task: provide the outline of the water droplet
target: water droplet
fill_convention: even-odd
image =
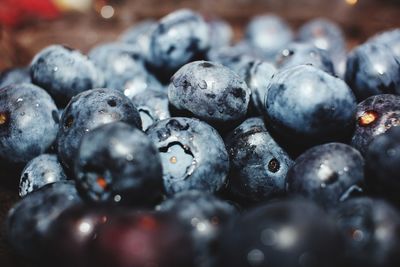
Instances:
[[[21,112],[20,115],[23,116],[25,115],[25,112]]]
[[[250,251],[247,256],[247,259],[250,264],[250,265],[255,266],[260,266],[264,261],[264,253],[258,249],[254,249]]]
[[[127,162],[128,161],[132,161],[133,159],[133,155],[132,154],[128,154],[126,157]]]
[[[202,90],[207,89],[207,82],[205,80],[201,80],[198,85],[199,85],[200,89],[204,89]]]
[[[115,203],[116,202],[120,202],[122,198],[121,197],[120,195],[115,195],[114,198]]]
[[[347,167],[344,167],[343,171],[346,172],[350,171],[348,170],[350,169],[346,166]]]
[[[19,103],[17,102],[22,102],[23,100],[23,98],[18,98],[16,102]]]
[[[40,104],[38,103],[34,105],[37,107],[40,107]]]
[[[58,71],[58,67],[57,66],[53,68],[53,72],[57,72]]]

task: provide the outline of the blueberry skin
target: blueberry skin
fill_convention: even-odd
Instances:
[[[226,67],[219,64],[206,61],[195,61],[184,66],[172,77],[170,86],[168,88],[168,97],[171,104],[179,110],[190,112],[195,117],[215,125],[222,124],[229,124],[243,118],[246,114],[250,98],[251,92],[243,79]]]
[[[399,28],[387,31],[378,34],[372,37],[367,41],[370,42],[375,42],[381,44],[383,44],[389,47],[397,57],[400,57],[400,30]]]
[[[365,197],[348,200],[341,204],[335,213],[337,223],[346,239],[346,256],[349,258],[351,266],[358,267],[395,267],[400,265],[400,215],[396,208],[381,200]]]
[[[31,83],[31,79],[30,75],[29,70],[28,68],[14,68],[6,70],[4,72],[0,73],[0,88],[1,88],[17,83]]]
[[[75,160],[75,180],[78,188],[83,197],[93,202],[103,202],[123,204],[141,205],[154,204],[161,196],[163,187],[162,178],[162,167],[159,152],[152,142],[141,130],[122,122],[114,122],[99,127],[90,132],[83,137],[80,145],[77,158]]]
[[[212,19],[208,21],[207,22],[209,28],[210,40],[209,39],[210,45],[210,49],[212,49],[229,46],[231,43],[233,39],[233,30],[230,24],[227,22],[221,19],[216,18],[218,19]]]
[[[81,202],[77,192],[73,181],[60,181],[55,183],[49,184],[30,194],[15,204],[9,212],[6,221],[6,228],[8,240],[15,251],[20,255],[33,260],[38,260],[47,253],[46,252],[44,241],[52,224],[62,212],[68,208]]]
[[[22,172],[19,185],[19,196],[24,197],[32,192],[37,190],[47,184],[56,182],[68,179],[56,155],[47,154],[43,154],[29,161]]]
[[[221,249],[219,266],[244,267],[252,267],[256,266],[263,267],[271,266],[288,267],[328,267],[343,266],[343,241],[337,228],[324,212],[312,203],[297,199],[269,203],[269,204],[256,208],[243,215],[225,230],[221,238]]]
[[[180,9],[162,18],[152,33],[151,38],[150,53],[149,64],[166,73],[170,73],[172,74],[182,66],[191,61],[202,58],[209,47],[209,30],[207,24],[199,14],[193,11],[186,9]]]
[[[251,99],[250,103],[257,111],[261,115],[264,111],[264,100],[267,93],[268,87],[271,80],[277,70],[273,65],[267,62],[257,60],[249,62],[248,68],[245,70],[244,78],[248,86],[251,90]]]
[[[343,77],[345,70],[346,49],[346,45],[343,31],[341,29],[336,23],[325,18],[316,18],[302,25],[297,34],[297,40],[301,42],[308,43],[312,44],[319,49],[327,51],[334,64],[335,72],[341,77]]]
[[[366,164],[367,184],[371,189],[371,190],[379,193],[385,197],[390,197],[397,200],[399,199],[398,194],[400,187],[400,133],[400,127],[392,127],[385,133],[378,136],[372,140],[368,147],[366,154]]]
[[[267,116],[271,123],[272,127],[284,136],[301,140],[308,144],[317,144],[321,142],[335,141],[345,137],[350,133],[353,127],[356,107],[356,100],[351,90],[343,81],[328,74],[312,66],[302,65],[284,69],[276,73],[269,86],[265,101],[265,108]]]
[[[163,120],[171,117],[169,109],[169,105],[168,96],[166,92],[163,91],[147,90],[136,95],[131,99],[133,103],[139,112],[141,119],[142,123],[142,127],[144,131],[148,129],[151,125],[160,120]]]
[[[32,82],[49,92],[60,106],[64,106],[74,96],[82,92],[87,90],[104,86],[104,79],[102,73],[96,68],[92,62],[79,52],[63,46],[57,45],[52,45],[39,52],[33,59],[31,63],[30,70]]]
[[[328,52],[317,48],[313,45],[308,43],[291,43],[283,50],[277,58],[276,64],[279,69],[300,65],[311,65],[324,71],[332,75],[335,75],[334,66]]]
[[[269,134],[261,118],[249,118],[228,135],[225,142],[230,158],[229,192],[235,196],[253,202],[258,202],[270,199],[273,197],[281,195],[285,192],[285,178],[287,173],[293,162],[289,156]]]
[[[214,128],[199,120],[192,118],[173,117],[156,123],[149,128],[146,133],[153,141],[156,146],[159,150],[163,167],[163,177],[165,192],[170,196],[182,191],[191,190],[198,190],[213,193],[219,190],[223,185],[229,170],[229,158],[222,139]]]
[[[354,92],[359,102],[373,95],[384,94],[400,94],[400,60],[386,45],[377,43],[366,43],[357,47],[348,55],[345,79]]]
[[[277,53],[293,40],[293,33],[289,26],[280,17],[273,15],[261,15],[253,18],[249,23],[245,31],[245,39],[253,46],[261,50],[267,58],[274,59]]]
[[[179,221],[180,221],[189,229],[196,253],[195,262],[195,267],[204,267],[215,266],[215,258],[217,255],[217,251],[215,251],[215,244],[219,242],[218,239],[222,230],[236,214],[236,209],[230,204],[217,198],[210,194],[203,192],[192,190],[190,191],[182,192],[177,194],[172,198],[161,203],[157,208],[158,211],[164,212],[175,215]]]
[[[115,43],[107,43],[96,46],[90,51],[88,55],[90,59],[99,69],[103,71],[105,79],[105,84],[107,88],[113,89],[121,91],[130,98],[139,93],[148,89],[159,90],[163,90],[162,86],[155,77],[146,70],[145,65],[144,57],[141,53],[140,47],[131,44]]]
[[[369,144],[373,138],[380,134],[384,133],[393,126],[400,126],[400,96],[388,94],[383,94],[370,97],[358,104],[356,115],[356,127],[351,140],[351,145],[357,149],[364,155]]]
[[[141,129],[141,121],[139,113],[130,100],[119,91],[108,89],[93,89],[84,92],[72,98],[63,113],[57,138],[58,151],[58,155],[63,165],[68,169],[72,169],[73,165],[73,161],[78,151],[80,142],[84,135],[95,128],[101,125],[117,121],[122,121]]]
[[[25,163],[37,156],[45,152],[55,141],[59,125],[59,121],[57,108],[53,100],[47,92],[40,88],[34,85],[25,83],[27,84],[14,84],[0,89],[0,158],[9,163]]]
[[[352,194],[363,191],[364,175],[364,160],[360,153],[355,149],[348,145],[339,143],[329,143],[322,145],[316,146],[308,150],[297,158],[294,164],[290,169],[286,178],[286,185],[288,194],[296,195],[300,195],[312,200],[321,205],[328,208],[336,206],[339,203],[349,198]]]
[[[154,20],[149,19],[142,21],[127,29],[119,38],[121,42],[131,44],[139,47],[140,54],[146,58],[150,57],[150,49],[151,35],[158,23]]]

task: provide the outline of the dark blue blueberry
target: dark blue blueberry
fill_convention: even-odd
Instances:
[[[250,211],[225,230],[221,238],[221,248],[219,266],[242,267],[268,267],[272,266],[283,267],[332,267],[343,266],[343,241],[336,226],[325,213],[312,203],[297,199],[289,201],[273,202]]]
[[[17,163],[25,163],[37,156],[45,152],[54,142],[57,134],[59,124],[57,108],[53,100],[47,92],[37,86],[30,84],[14,84],[0,89],[0,158],[8,162]]]
[[[347,136],[353,127],[356,108],[356,100],[350,88],[341,80],[330,75],[323,71],[312,66],[304,65],[294,67],[286,68],[275,74],[269,86],[265,101],[266,114],[271,123],[272,127],[281,134],[293,140],[296,139],[297,144],[300,140],[309,144],[315,144],[325,141],[335,141]]]
[[[349,259],[349,266],[358,267],[395,267],[400,266],[400,214],[396,208],[383,201],[364,197],[352,199],[341,204],[335,213],[335,217],[340,228],[346,239],[346,255]]]
[[[19,189],[19,196],[24,197],[30,193],[37,190],[47,184],[56,182],[68,179],[56,155],[47,154],[43,154],[31,160],[25,167],[22,172],[20,180]]]
[[[179,110],[188,112],[193,116],[203,120],[215,126],[221,127],[229,125],[242,119],[246,115],[250,98],[250,91],[243,79],[226,67],[216,63],[205,61],[197,61],[185,65],[172,77],[170,85],[168,89],[168,95],[170,103]]]
[[[39,52],[34,58],[31,63],[30,71],[32,80],[33,83],[43,88],[51,94],[59,105],[63,106],[75,95],[87,90],[104,86],[104,78],[102,73],[83,55],[79,52],[60,45],[52,45]]]
[[[28,68],[13,68],[0,73],[0,88],[2,88],[12,84],[19,83],[30,83],[31,81],[30,73]]]
[[[122,42],[134,45],[139,48],[140,54],[146,58],[150,56],[150,44],[152,31],[156,28],[157,24],[156,20],[144,20],[127,29],[120,37],[120,39]]]
[[[290,67],[304,64],[311,65],[322,70],[323,70],[332,75],[335,73],[333,64],[329,54],[325,50],[317,49],[314,45],[307,43],[291,43],[281,52],[277,59],[277,68],[283,68]]]
[[[393,52],[396,56],[400,58],[400,30],[399,28],[387,31],[378,34],[369,39],[368,42],[374,42],[388,46]]]
[[[92,241],[90,245],[89,262],[86,266],[109,267],[142,267],[146,266],[185,267],[190,267],[194,266],[194,252],[190,237],[184,226],[173,216],[166,214],[143,212],[138,213],[126,212],[118,215],[115,215],[99,228],[97,238]]]
[[[131,99],[133,103],[139,112],[141,119],[142,123],[142,127],[144,131],[153,124],[158,121],[166,119],[171,117],[170,115],[168,97],[167,93],[162,91],[146,90],[136,95]]]
[[[169,14],[162,18],[157,25],[151,36],[150,56],[149,61],[150,64],[164,74],[163,76],[169,77],[182,66],[187,63],[194,60],[203,58],[209,46],[209,31],[208,26],[201,16],[195,12],[187,9],[182,9]]]
[[[103,71],[105,80],[105,84],[107,88],[113,89],[121,91],[130,98],[139,93],[148,89],[163,90],[162,86],[155,77],[146,70],[143,56],[141,55],[141,51],[139,47],[130,44],[116,43],[108,43],[94,47],[89,53],[89,58],[97,67]]]
[[[130,100],[119,91],[108,89],[94,89],[82,93],[72,98],[70,102],[65,109],[63,113],[57,138],[58,154],[63,165],[69,169],[73,167],[73,160],[75,159],[82,137],[93,129],[101,125],[117,121],[122,121],[141,129],[141,121],[139,113]]]
[[[348,145],[339,143],[331,143],[317,146],[308,150],[295,160],[294,164],[287,174],[286,181],[288,194],[300,195],[312,200],[325,207],[333,207],[339,203],[349,198],[355,193],[361,193],[364,181],[364,160],[360,153],[355,149]]]
[[[267,59],[274,59],[277,53],[281,51],[284,47],[292,41],[293,37],[293,33],[289,26],[280,17],[273,15],[261,15],[253,18],[248,25],[246,29],[245,36],[246,40],[254,47],[261,50]]]
[[[33,260],[38,260],[46,254],[46,250],[44,241],[52,224],[64,210],[76,204],[81,202],[77,192],[73,181],[62,181],[49,184],[34,192],[28,195],[13,206],[8,215],[6,222],[6,228],[8,240],[15,251],[20,255]]]
[[[355,130],[351,140],[351,145],[364,154],[366,151],[368,146],[372,139],[376,137],[376,136],[385,132],[393,126],[400,126],[400,96],[388,94],[384,94],[370,97],[358,104],[356,116],[357,120]]]
[[[304,24],[298,31],[297,38],[300,42],[304,42],[309,43],[313,45],[319,49],[327,51],[335,66],[335,72],[341,77],[344,75],[345,71],[346,49],[346,45],[343,32],[339,26],[333,22],[325,18],[316,18]]]
[[[385,133],[374,138],[369,145],[366,154],[366,166],[367,184],[371,189],[371,190],[379,193],[384,197],[389,197],[399,201],[400,181],[400,126],[397,127],[393,127]]]
[[[78,188],[83,197],[93,202],[102,202],[141,205],[154,204],[161,196],[163,189],[161,160],[157,149],[152,142],[143,132],[136,128],[127,124],[120,122],[115,122],[98,127],[87,134],[83,137],[79,149],[78,154],[75,160],[75,180]]]
[[[209,29],[210,41],[209,39],[210,45],[210,49],[215,49],[217,48],[229,46],[231,44],[233,37],[233,30],[230,24],[227,22],[221,19],[213,19],[209,21],[207,21],[207,22]]]
[[[267,93],[268,87],[271,80],[277,70],[273,65],[267,62],[263,61],[250,61],[245,71],[244,78],[248,86],[251,90],[251,104],[257,111],[261,115],[264,111],[264,103],[265,97]]]
[[[217,253],[215,244],[219,242],[220,233],[223,228],[236,213],[235,207],[207,193],[198,191],[185,191],[174,196],[174,197],[163,202],[157,209],[174,215],[189,229],[194,244],[195,252],[195,267],[207,267],[214,266]]]
[[[261,118],[250,118],[245,121],[232,132],[225,140],[226,145],[230,158],[229,190],[231,194],[239,198],[254,202],[264,201],[276,196],[282,195],[285,191],[285,178],[288,170],[293,163],[289,156],[275,141],[268,132]]]
[[[146,132],[156,145],[160,152],[163,168],[164,187],[167,194],[172,195],[179,192],[194,189],[209,192],[216,192],[224,185],[229,168],[229,158],[222,139],[214,128],[199,120],[188,118],[179,118],[175,117],[157,122],[146,131]]]
[[[357,47],[348,55],[345,79],[354,92],[359,102],[373,95],[384,94],[400,94],[400,58],[395,55],[385,44],[373,43],[366,43]]]

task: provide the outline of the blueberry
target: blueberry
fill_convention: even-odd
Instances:
[[[115,122],[98,127],[87,134],[83,137],[79,149],[78,154],[75,160],[75,178],[77,186],[84,197],[93,202],[106,202],[139,205],[152,204],[161,197],[162,189],[162,169],[160,157],[157,149],[152,142],[143,132],[136,128],[127,124],[120,122]]]
[[[6,222],[7,237],[12,247],[18,254],[33,260],[40,260],[41,257],[46,254],[44,241],[52,224],[63,211],[81,201],[76,190],[74,183],[71,181],[60,181],[55,183],[49,184],[30,194],[15,204],[8,214]]]
[[[293,163],[289,156],[275,141],[268,132],[261,118],[250,118],[245,121],[239,126],[225,139],[226,147],[230,156],[229,190],[234,196],[254,202],[264,201],[276,196],[281,195],[285,192],[285,178],[288,170]]]
[[[300,65],[306,64],[308,65],[312,65],[317,68],[323,70],[332,75],[336,74],[335,73],[333,64],[329,54],[325,50],[317,49],[314,45],[307,43],[291,43],[283,50],[281,52],[277,59],[277,67],[282,68]]]
[[[183,267],[194,266],[194,253],[189,235],[179,221],[169,215],[161,214],[156,214],[148,212],[132,213],[127,212],[118,216],[114,216],[99,228],[97,238],[92,241],[91,245],[91,253],[89,253],[89,262],[88,266],[107,267],[111,266],[118,267],[171,266],[176,267]]]
[[[25,83],[27,84],[14,84],[0,89],[0,158],[7,162],[16,163],[25,163],[37,156],[45,152],[54,142],[57,134],[59,121],[57,108],[53,100],[47,92],[40,88],[34,85]]]
[[[322,145],[316,146],[308,150],[295,160],[295,163],[289,171],[286,178],[287,190],[289,194],[301,195],[312,200],[325,207],[332,207],[352,196],[351,194],[363,192],[364,174],[364,160],[360,153],[349,145],[338,143],[329,143]]]
[[[400,94],[400,60],[386,45],[377,43],[366,43],[355,48],[348,56],[347,61],[346,75],[345,77],[346,81],[353,90],[358,100],[361,101],[373,95],[382,94]]]
[[[385,133],[374,138],[369,145],[366,154],[366,166],[367,182],[371,190],[379,192],[382,196],[389,197],[399,200],[398,193],[400,189],[400,127],[393,127]]]
[[[150,65],[163,72],[163,76],[169,77],[183,65],[191,61],[204,58],[205,53],[209,47],[209,30],[207,24],[200,15],[193,11],[186,9],[181,9],[169,14],[161,19],[154,30],[151,35],[150,56],[149,61]]]
[[[322,142],[340,140],[348,135],[353,128],[354,118],[356,107],[356,100],[351,90],[343,81],[328,74],[312,66],[304,65],[287,68],[276,73],[269,86],[265,101],[265,108],[267,116],[271,123],[272,127],[282,135],[292,139],[292,142],[295,137],[297,144],[300,140],[308,144],[315,144]]]
[[[364,197],[349,200],[341,204],[335,214],[336,220],[346,238],[346,254],[350,261],[350,266],[359,267],[396,267],[400,265],[400,214],[395,208],[383,201]]]
[[[385,132],[390,128],[394,126],[400,126],[400,96],[388,94],[372,96],[358,104],[356,116],[357,119],[356,128],[351,140],[351,145],[359,150],[363,154],[366,152],[368,145],[374,137]]]
[[[247,26],[245,33],[245,37],[251,45],[259,49],[263,52],[267,59],[274,59],[276,54],[292,41],[293,37],[292,31],[288,25],[280,17],[273,15],[261,15],[253,18]]]
[[[212,49],[229,46],[231,44],[233,36],[233,30],[231,26],[226,21],[216,18],[218,19],[212,19],[208,21],[207,22],[209,28],[210,40],[209,39],[210,44],[210,48]]]
[[[236,214],[235,208],[231,205],[207,193],[198,191],[188,191],[177,194],[172,198],[165,201],[158,207],[158,210],[176,215],[178,220],[182,222],[190,231],[196,253],[195,262],[195,267],[202,267],[215,266],[215,256],[216,258],[215,244],[219,242],[219,236],[222,229],[229,223],[231,218]]]
[[[150,57],[149,56],[150,50],[150,43],[151,39],[150,39],[152,31],[156,28],[157,22],[153,20],[149,19],[150,20],[145,20],[140,22],[129,28],[120,36],[120,40],[125,43],[131,44],[136,46],[140,48],[140,54],[146,58]]]
[[[273,65],[264,61],[256,61],[250,61],[248,67],[245,71],[244,78],[248,86],[251,90],[251,105],[256,109],[259,114],[263,114],[264,110],[264,101],[268,88],[270,82],[272,78],[277,70]]]
[[[104,79],[102,73],[83,55],[78,51],[59,45],[52,45],[39,52],[33,59],[31,63],[30,70],[32,82],[49,92],[60,106],[64,106],[73,96],[90,89],[101,87],[104,85]]]
[[[142,122],[142,126],[143,130],[145,130],[157,121],[166,119],[171,117],[170,115],[168,97],[167,93],[162,91],[146,90],[136,95],[131,99],[133,103],[136,107],[139,112]]]
[[[223,232],[220,257],[219,266],[244,267],[252,267],[256,266],[263,267],[271,266],[288,267],[329,267],[342,266],[343,256],[343,240],[339,234],[338,229],[325,213],[313,204],[302,200],[289,200],[278,202],[273,202],[250,211],[237,220]]]
[[[231,124],[243,119],[246,114],[250,98],[250,91],[243,79],[226,67],[216,63],[205,61],[197,61],[185,65],[172,77],[168,92],[169,101],[176,109],[188,112],[194,116],[207,122],[217,127],[223,127]]]
[[[0,88],[1,88],[17,83],[30,83],[31,81],[30,73],[28,68],[13,68],[7,70],[0,73]]]
[[[327,51],[335,66],[335,71],[341,78],[344,74],[345,70],[346,46],[343,32],[338,25],[331,21],[325,18],[316,18],[302,25],[297,34],[297,38],[300,42],[304,42],[309,43],[313,45],[319,49]]]
[[[122,121],[136,127],[141,128],[141,121],[139,113],[130,100],[119,91],[108,89],[94,89],[82,93],[72,98],[70,102],[65,109],[63,113],[57,138],[58,152],[59,157],[64,166],[69,169],[72,168],[72,163],[76,155],[81,140],[83,136],[93,129],[101,125],[117,121]]]
[[[397,57],[400,57],[400,30],[399,28],[387,31],[378,34],[369,39],[368,42],[375,42],[381,44],[383,44],[389,47]]]
[[[146,70],[143,56],[139,47],[133,45],[120,43],[107,43],[94,47],[89,53],[89,58],[97,67],[103,71],[105,78],[105,84],[107,88],[123,91],[124,94],[130,98],[139,93],[148,89],[161,90],[163,89],[161,85],[155,77]]]
[[[222,139],[214,128],[199,120],[187,118],[180,118],[176,117],[157,122],[146,131],[146,132],[158,148],[160,152],[163,168],[163,176],[165,192],[169,195],[173,195],[179,192],[194,189],[213,193],[217,191],[224,185],[229,168],[229,158]]]
[[[43,154],[29,161],[22,172],[20,180],[19,189],[19,196],[24,197],[30,193],[37,190],[47,184],[56,182],[58,181],[67,180],[67,177],[56,155],[47,154]]]

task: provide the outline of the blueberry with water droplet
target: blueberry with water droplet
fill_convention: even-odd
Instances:
[[[289,171],[286,178],[287,190],[288,194],[295,195],[300,195],[312,200],[325,207],[330,208],[358,193],[362,193],[364,181],[364,160],[360,153],[355,149],[348,145],[339,143],[330,143],[313,147],[305,152],[296,159],[294,164]]]
[[[30,70],[32,81],[35,84],[43,88],[53,96],[59,106],[65,106],[73,96],[87,90],[104,86],[104,79],[102,74],[94,65],[91,61],[90,61],[78,51],[74,50],[58,45],[52,45],[39,52],[33,59],[31,63]]]
[[[141,121],[139,113],[129,98],[118,91],[110,89],[93,89],[82,93],[72,98],[64,111],[61,119],[59,132],[57,138],[58,155],[63,165],[68,169],[72,169],[74,160],[82,137],[93,129],[101,125],[117,121],[122,121],[141,129]]]
[[[19,196],[24,197],[32,192],[37,190],[44,186],[44,185],[68,179],[56,155],[47,154],[43,154],[29,161],[22,172],[19,185]]]
[[[237,198],[255,202],[265,201],[277,196],[283,195],[285,191],[285,178],[288,171],[293,162],[286,152],[271,136],[268,132],[261,118],[250,118],[245,121],[225,138],[225,142],[230,158],[230,170],[228,188],[229,192]]]
[[[173,195],[179,192],[194,189],[212,193],[217,191],[224,185],[229,168],[229,158],[222,139],[214,128],[203,122],[197,119],[190,118],[172,117],[172,118],[160,121],[151,126],[146,132],[160,151],[163,168],[163,173],[164,187],[167,195]]]
[[[14,84],[0,89],[0,157],[3,162],[14,163],[25,163],[37,156],[43,153],[52,145],[56,138],[59,122],[53,118],[53,114],[57,112],[57,108],[53,100],[47,92],[32,84],[24,83],[22,84]],[[33,103],[38,103],[41,105],[37,106]]]
[[[383,94],[370,97],[358,104],[356,115],[356,127],[351,140],[351,145],[357,149],[363,154],[365,154],[369,144],[375,137],[386,132],[389,128],[396,126],[400,126],[400,96],[388,94]]]
[[[134,205],[138,206],[143,205],[153,205],[161,196],[163,190],[162,183],[162,169],[160,157],[157,149],[149,138],[137,128],[121,122],[115,122],[98,127],[87,134],[83,137],[75,161],[75,166],[74,170],[76,185],[83,197],[93,202],[103,202]]]
[[[348,200],[340,204],[334,214],[337,223],[341,230],[346,241],[345,251],[349,262],[347,266],[362,267],[397,267],[400,263],[400,215],[397,209],[384,201],[365,197]]]

